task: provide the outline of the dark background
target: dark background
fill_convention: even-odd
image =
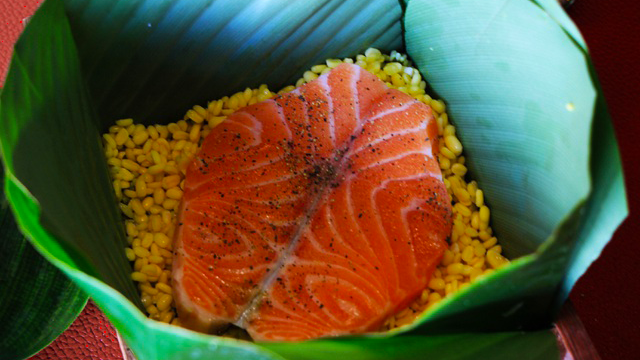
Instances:
[[[640,177],[640,169],[636,162],[640,155],[640,58],[640,1],[618,1],[576,0],[568,12],[579,28],[587,42],[610,110],[621,151],[630,210],[630,215],[618,230],[599,258],[579,281],[571,293],[571,299],[602,359],[640,359],[640,282],[637,264],[640,259],[640,227],[638,216],[640,209],[640,187],[637,181]]]
[[[640,87],[640,2],[634,0],[622,1],[576,0],[568,12],[583,33],[588,45],[610,109],[622,154],[630,209],[630,216],[619,229],[600,257],[580,280],[571,293],[571,299],[602,359],[640,359],[640,286],[638,260],[640,256],[640,229],[637,213],[640,209],[640,187],[635,180],[639,178],[640,170],[635,162],[640,153]],[[101,319],[91,304],[64,335],[34,358],[41,359],[67,358],[63,349],[67,347],[75,347],[83,350],[78,359],[120,359],[112,328]],[[0,85],[3,81],[9,63],[12,47],[23,27],[23,19],[33,13],[42,1],[24,0],[0,0]]]

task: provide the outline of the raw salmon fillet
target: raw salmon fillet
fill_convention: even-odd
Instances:
[[[389,316],[409,305],[423,290],[447,246],[446,240],[451,228],[451,205],[434,152],[438,150],[437,125],[428,106],[399,91],[389,88],[375,76],[355,65],[343,64],[315,80],[275,98],[240,109],[211,131],[198,154],[188,168],[176,237],[173,277],[174,296],[181,322],[194,330],[214,332],[232,323],[247,330],[255,341],[298,340],[364,332],[377,330]]]

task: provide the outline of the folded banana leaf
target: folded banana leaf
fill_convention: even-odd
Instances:
[[[0,273],[4,275],[0,282],[0,321],[4,324],[0,328],[0,360],[12,360],[26,358],[34,354],[49,344],[69,326],[85,306],[88,297],[76,285],[38,253],[19,230],[16,224],[11,210],[5,198],[3,189],[0,187]],[[0,165],[0,179],[4,180],[4,171]]]
[[[363,359],[410,359],[427,356],[440,359],[551,359],[559,357],[549,326],[573,285],[598,255],[628,212],[616,139],[583,38],[554,0],[319,0],[315,1],[263,0],[47,0],[33,17],[17,44],[0,103],[0,144],[7,171],[5,190],[22,231],[42,255],[88,293],[108,316],[139,359],[324,359],[329,357]],[[464,145],[472,177],[477,179],[491,208],[494,228],[513,263],[457,293],[407,327],[387,333],[294,343],[252,343],[200,334],[145,319],[130,274],[130,267],[124,255],[125,236],[101,148],[100,135],[116,119],[130,117],[146,123],[167,123],[181,117],[188,107],[266,82],[273,90],[294,82],[306,69],[329,58],[353,56],[370,47],[407,52],[428,81],[433,93],[444,99]]]

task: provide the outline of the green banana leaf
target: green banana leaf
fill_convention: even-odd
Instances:
[[[366,359],[408,359],[423,354],[445,359],[505,358],[556,359],[555,337],[547,329],[572,286],[600,252],[628,212],[616,139],[582,37],[560,7],[552,0],[408,0],[315,0],[175,0],[171,1],[47,0],[33,17],[15,49],[10,71],[0,101],[0,144],[7,171],[5,190],[20,227],[38,251],[94,298],[140,359],[228,359],[317,359],[330,357]],[[141,304],[129,276],[130,268],[124,256],[125,237],[98,137],[117,118],[131,117],[147,123],[174,121],[193,105],[266,82],[273,89],[292,83],[304,70],[328,58],[353,56],[369,47],[408,52],[436,94],[445,99],[464,145],[472,176],[477,179],[493,212],[493,225],[512,263],[446,300],[411,326],[393,332],[297,343],[251,343],[199,334],[146,319],[137,307]]]
[[[67,328],[84,308],[88,298],[74,283],[33,249],[18,228],[8,203],[4,196],[4,191],[0,188],[0,273],[4,274],[0,282],[0,321],[4,324],[0,328],[0,359],[13,360],[24,359],[34,354],[49,344]],[[4,171],[0,165],[0,179],[4,179]]]
[[[549,331],[535,331],[533,332],[484,333],[469,333],[435,336],[401,336],[381,338],[376,341],[369,341],[357,338],[347,339],[339,342],[333,341],[316,341],[305,343],[303,351],[288,344],[268,344],[269,348],[288,359],[313,360],[339,359],[362,360],[377,360],[400,359],[406,360],[425,359],[475,359],[512,360],[517,353],[518,358],[523,360],[546,359],[559,359],[559,352],[557,347],[555,335]]]

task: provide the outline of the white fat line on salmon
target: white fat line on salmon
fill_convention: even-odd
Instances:
[[[274,184],[287,181],[292,179],[296,177],[305,176],[301,173],[299,174],[293,173],[261,183],[253,183],[249,185],[235,186],[228,187],[222,186],[218,186],[214,192],[220,192],[220,190],[232,190],[245,189],[256,188],[262,186]],[[191,189],[190,191],[198,191],[200,186],[204,186],[212,182],[211,180],[209,181],[204,181]],[[205,193],[207,191],[202,191]]]
[[[401,136],[410,134],[418,132],[427,128],[427,121],[423,121],[419,126],[412,128],[405,129],[401,131],[391,132],[356,149],[350,151],[346,156],[351,156],[361,152],[365,150],[369,147],[371,147],[397,136]]]
[[[357,299],[360,304],[368,304],[364,307],[370,309],[377,309],[378,304],[372,304],[368,294],[355,284],[342,277],[330,276],[323,276],[312,274],[310,274],[305,277],[305,286],[311,289],[315,288],[314,284],[324,284],[328,282],[340,281],[336,284],[343,288],[349,289],[346,291],[338,291],[337,294],[344,294],[348,293],[350,298],[353,297],[351,301],[339,298],[336,296],[328,296],[326,299],[320,300],[324,303],[330,304],[334,300],[342,310],[356,318],[358,318],[363,309],[354,303]],[[338,328],[343,322],[326,310],[332,306],[324,306],[321,310],[330,318],[334,320],[335,324]],[[325,319],[316,314],[316,317],[322,321],[327,321],[326,317]],[[340,269],[345,267],[336,267]],[[348,305],[348,309],[344,308]]]
[[[438,174],[430,172],[422,172],[422,173],[412,176],[401,177],[392,179],[383,180],[380,185],[375,188],[372,192],[371,196],[371,200],[374,201],[376,194],[382,189],[386,187],[389,183],[394,182],[410,181],[415,180],[427,178],[431,177],[438,178]]]
[[[377,280],[375,274],[360,266],[354,260],[351,263],[352,266],[358,266],[358,270],[354,271],[337,263],[331,264],[331,270],[337,269],[341,269],[353,274],[354,277],[358,278],[367,283],[369,289],[378,294],[380,298],[385,298],[376,287],[371,286],[372,281],[361,274],[364,272],[369,275],[369,277],[374,279],[372,280]],[[318,242],[316,236],[311,232],[307,235],[310,243],[317,252],[333,258],[339,259],[340,261],[344,260],[343,256],[333,253],[324,250]],[[305,262],[313,264],[310,260],[302,260]]]
[[[413,198],[409,204],[401,209],[401,219],[405,230],[407,234],[411,235],[411,230],[407,218],[407,214],[411,211],[421,210],[425,211],[421,207],[426,201],[426,199],[418,198]],[[422,277],[417,273],[418,267],[414,265],[418,263],[415,257],[416,253],[413,241],[409,244],[412,250],[410,254],[413,260],[414,270],[414,280],[418,281]],[[425,285],[426,288],[426,282]]]
[[[261,320],[272,322],[279,324],[282,328],[286,328],[285,325],[289,325],[288,328],[294,328],[296,333],[302,329],[307,329],[312,331],[318,328],[316,327],[321,327],[326,324],[318,323],[314,323],[310,324],[306,319],[306,318],[298,315],[295,319],[290,314],[288,318],[276,317],[270,316],[266,316]]]
[[[235,275],[239,273],[243,274],[247,274],[264,271],[269,265],[263,263],[259,264],[255,264],[250,267],[234,268],[216,268],[216,273],[212,275],[218,278],[217,274],[226,273]],[[198,254],[185,253],[184,257],[191,267],[199,270],[202,274],[210,273],[211,269],[210,270],[209,266],[204,266],[201,261],[193,260],[197,258]],[[225,255],[224,260],[230,262],[236,258],[232,256]],[[226,293],[220,289],[220,292],[216,295],[220,296]],[[206,281],[205,284],[209,284]]]
[[[335,220],[331,207],[327,206],[327,212],[329,228],[332,234],[333,238],[339,241],[346,247],[356,254],[361,261],[365,261],[372,269],[379,268],[373,264],[365,256],[361,256],[360,252],[356,251],[351,245],[348,241],[346,241],[338,231],[336,227]],[[376,281],[380,288],[386,288],[386,284],[384,282]],[[374,273],[368,271],[365,267],[364,271],[370,274],[374,278],[376,278]],[[372,255],[375,252],[370,248]],[[368,246],[370,244],[367,242]]]
[[[278,116],[278,118],[283,125],[287,132],[286,135],[287,135],[286,139],[290,141],[291,140],[293,139],[293,134],[285,117],[283,107],[278,102],[273,99],[269,99],[265,101],[271,104],[269,105],[275,106]]]
[[[360,111],[361,111],[359,100],[359,94],[357,85],[359,80],[361,79],[361,70],[362,70],[359,66],[355,66],[355,75],[353,76],[351,85],[353,97],[353,104],[356,111],[354,112],[356,117],[356,124],[361,124],[361,115]],[[361,129],[363,125],[361,125],[354,134],[357,134]]]
[[[259,236],[272,250],[276,251],[280,251],[285,247],[272,241],[263,234],[258,227],[257,227],[251,222],[246,219],[246,216],[241,216],[234,214],[230,213],[227,211],[222,210],[218,212],[214,212],[214,215],[209,215],[208,217],[213,220],[218,220],[219,222],[223,222],[229,219],[233,219],[239,223],[244,223],[247,229],[249,229]],[[263,217],[258,216],[255,212],[247,211],[254,216],[256,220],[260,223],[278,227],[284,227],[293,225],[296,221],[284,222],[285,221],[273,222],[265,221]],[[224,216],[215,216],[215,214],[224,212]],[[226,204],[231,204],[227,202],[223,202]]]
[[[297,314],[296,318],[286,318],[270,316],[264,316],[261,320],[275,324],[281,325],[279,326],[271,326],[266,330],[256,331],[267,334],[274,332],[282,336],[291,333],[296,336],[300,336],[300,333],[304,333],[312,337],[318,333],[318,329],[326,328],[326,322],[320,323],[310,323],[304,320],[305,318]],[[286,331],[287,328],[295,330]],[[293,325],[288,327],[285,325]],[[279,329],[277,330],[271,330],[273,329]]]
[[[190,279],[195,287],[200,290],[198,293],[202,298],[208,300],[209,304],[213,307],[223,308],[228,311],[229,306],[233,306],[233,304],[223,302],[225,291],[212,281],[206,281],[200,277],[189,276]],[[209,311],[195,303],[190,303],[190,312],[194,312],[210,318],[211,323],[218,324],[215,326],[220,326],[231,321],[231,317],[219,318],[211,318],[209,315]],[[200,268],[197,262],[192,261],[190,258],[186,258],[184,262],[188,261],[189,266],[205,271]],[[184,289],[182,286],[183,275],[178,279],[177,277],[175,284]],[[176,292],[176,294],[185,294],[186,298],[189,299],[186,290]],[[212,294],[216,296],[207,295],[209,294]]]
[[[342,277],[327,275],[306,274],[304,280],[304,289],[311,295],[313,294],[314,284],[325,284],[328,282],[334,282],[342,287],[348,288],[350,296],[359,296],[361,304],[368,304],[367,307],[375,309],[379,307],[388,310],[390,309],[390,303],[385,305],[381,304],[372,305],[370,296],[350,281]],[[339,326],[343,323],[327,310],[332,306],[322,306],[320,310],[328,316],[322,317],[316,312],[295,311],[282,303],[277,296],[270,296],[270,306],[281,311],[289,316],[289,320],[300,319],[307,323],[311,323],[321,327],[327,327],[327,321],[333,318],[334,324]],[[294,262],[300,266],[313,266],[317,264],[316,262],[302,259],[292,255],[290,263]],[[284,285],[284,292],[289,293],[296,292],[287,277],[278,282]],[[333,296],[326,299],[317,298],[321,304],[329,304],[337,299]],[[345,267],[337,265],[333,268],[348,271]],[[345,305],[338,302],[338,305]]]
[[[241,122],[228,117],[224,120],[228,123],[237,124],[244,127],[253,132],[258,131],[257,135],[260,137],[263,130],[263,126],[262,122],[257,119],[254,115],[245,111],[239,111],[233,114],[236,119],[241,116],[245,116],[249,118],[253,126],[253,127],[247,125]]]
[[[261,122],[254,116],[248,113],[242,111],[235,114],[237,116],[243,115],[249,118],[249,120],[254,124],[254,128],[240,122],[227,118],[225,118],[224,122],[229,125],[234,125],[248,129],[254,136],[254,141],[242,147],[235,148],[234,154],[251,149],[262,143],[262,134],[263,126]],[[198,164],[201,171],[203,167],[208,168],[210,164],[226,159],[227,154],[223,154],[223,155],[211,158],[203,158],[198,156],[196,162]],[[190,188],[197,188],[208,181],[204,180],[196,184],[192,184]]]
[[[280,206],[298,201],[299,201],[305,197],[305,194],[299,193],[292,196],[285,197],[278,196],[276,200],[257,200],[248,198],[238,197],[234,198],[237,200],[242,201],[249,203],[265,205],[275,205]]]
[[[242,238],[242,243],[247,250],[241,253],[235,251],[232,253],[224,255],[224,260],[233,260],[240,259],[244,258],[246,254],[251,254],[252,250],[252,244],[244,234],[238,229],[234,226],[230,224],[225,224],[225,229],[231,229],[241,240]],[[226,240],[224,240],[220,237],[214,234],[210,233],[204,233],[199,227],[194,228],[203,235],[203,239],[208,243],[216,245],[224,245]],[[193,224],[191,227],[193,228]]]
[[[236,119],[242,115],[248,117],[251,121],[254,126],[255,127],[251,127],[245,124],[235,120],[228,118],[226,118],[225,122],[243,127],[249,130],[255,137],[255,141],[252,145],[254,146],[262,143],[262,136],[263,126],[261,122],[253,115],[246,112],[239,112],[241,113],[234,114]]]
[[[240,274],[244,275],[259,272],[266,270],[267,267],[268,269],[268,265],[262,264],[264,265],[252,265],[253,269],[249,267],[237,268],[217,269],[216,271],[220,274],[227,274],[236,275]]]
[[[285,120],[282,108],[274,99],[269,99],[264,101],[274,107],[275,107],[280,121],[284,126],[286,130],[287,134],[287,140],[292,140],[292,134],[288,124]],[[198,157],[197,161],[208,164],[211,164],[224,159],[229,155],[224,153],[223,155],[215,157],[206,158],[202,158]],[[238,150],[234,150],[234,154],[253,148],[253,146],[246,146],[248,147],[239,148]],[[225,122],[233,123],[237,123],[239,125],[243,125],[227,118],[225,118]],[[243,112],[237,112],[236,114],[245,113]],[[220,128],[219,124],[216,128]],[[247,115],[254,116],[252,115],[247,113]],[[262,124],[260,124],[261,128],[262,130]],[[248,128],[245,124],[244,127]]]
[[[363,238],[368,239],[364,232],[360,226],[358,219],[359,218],[354,211],[354,207],[352,197],[352,192],[351,187],[352,183],[351,179],[346,179],[346,195],[348,211],[353,223],[355,226],[357,231]],[[374,256],[379,264],[384,264],[380,257],[382,254],[371,249]],[[385,284],[385,288],[389,289],[388,288],[388,284]],[[369,241],[366,242],[370,244]]]
[[[381,161],[376,161],[364,167],[359,168],[355,170],[356,174],[367,170],[373,168],[380,166],[398,161],[408,156],[413,155],[423,155],[427,157],[431,157],[431,146],[427,143],[429,146],[427,146],[420,151],[411,151],[400,154],[392,157],[386,158]],[[356,176],[358,176],[353,174],[349,174],[349,178]]]
[[[326,94],[328,107],[328,114],[329,120],[328,118],[329,133],[331,141],[333,146],[336,147],[335,124],[334,107],[333,103],[333,99],[331,95],[331,89],[328,83],[328,76],[318,78],[318,82]]]
[[[290,92],[290,94],[295,95],[297,99],[301,101],[303,106],[302,109],[303,110],[303,114],[302,118],[304,122],[304,125],[308,126],[312,126],[309,120],[309,116],[307,102],[306,97],[301,93],[300,88],[297,88]],[[315,145],[314,148],[314,152],[316,152]]]
[[[264,221],[265,223],[276,226],[280,227],[287,226],[291,226],[298,223],[299,222],[295,220],[293,221]],[[227,201],[216,199],[208,199],[208,202],[215,202],[223,204],[228,205],[231,207],[235,207],[235,204]],[[263,219],[265,218],[261,216],[255,212],[250,210],[245,210],[245,212],[251,215],[253,215],[257,218]],[[234,215],[232,214],[227,214],[230,215]]]
[[[227,177],[236,175],[253,170],[256,170],[266,166],[275,164],[283,160],[285,156],[281,154],[274,158],[265,160],[265,161],[253,163],[252,164],[251,166],[245,167],[235,171],[231,171],[229,174],[225,175]]]
[[[203,236],[202,239],[206,242],[212,244],[218,244],[223,242],[223,240],[218,236],[212,233],[206,235],[208,236]],[[202,235],[201,227],[195,224],[188,224],[183,226],[186,227],[184,228],[200,232]]]
[[[409,108],[413,106],[421,103],[416,100],[412,100],[398,107],[386,110],[368,119],[363,123],[361,125],[357,130],[360,131],[363,126],[372,123],[382,118],[395,113],[405,111],[409,109]]]
[[[399,182],[415,180],[424,178],[433,177],[433,173],[422,173],[417,175],[392,179],[383,180],[380,185],[373,189],[371,193],[370,199],[374,212],[372,215],[377,219],[376,224],[380,233],[385,237],[386,243],[391,243],[387,234],[382,224],[383,222],[381,218],[380,213],[378,210],[377,203],[375,199],[378,192],[382,189],[386,188],[389,183],[394,182]],[[396,284],[400,284],[399,274],[396,263],[394,260],[393,262],[395,270],[394,272],[395,276]],[[398,291],[402,291],[402,287],[398,286]],[[392,252],[392,249],[389,250]]]
[[[276,296],[272,296],[270,300],[270,305],[275,308],[283,312],[288,315],[291,320],[296,319],[301,319],[301,320],[316,326],[321,327],[326,326],[327,320],[328,319],[320,317],[317,313],[305,313],[301,311],[296,311],[287,306],[284,305]],[[292,288],[289,279],[283,279],[281,283],[284,283],[285,293],[295,293],[296,289]],[[300,262],[301,265],[307,265],[310,264],[306,261],[301,261],[294,256],[295,260]],[[304,286],[307,286],[306,282]]]

